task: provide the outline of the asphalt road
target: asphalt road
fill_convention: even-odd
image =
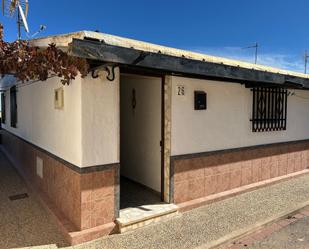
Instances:
[[[252,245],[245,247],[252,249],[309,249],[309,218],[308,216],[295,222],[276,232],[264,239],[259,241],[254,242]]]

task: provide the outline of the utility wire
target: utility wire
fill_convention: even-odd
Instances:
[[[309,100],[309,97],[306,97],[296,94],[295,91],[291,92],[293,91],[289,91],[288,94],[288,96],[293,96],[303,99]]]

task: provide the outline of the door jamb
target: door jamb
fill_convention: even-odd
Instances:
[[[160,143],[161,147],[161,201],[164,201],[165,191],[165,160],[164,162],[165,154],[165,111],[165,97],[164,99],[165,93],[164,91],[165,87],[165,78],[163,75],[161,78],[161,139]]]

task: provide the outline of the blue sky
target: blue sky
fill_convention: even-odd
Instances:
[[[303,55],[305,50],[309,48],[309,0],[189,0],[124,0],[120,1],[112,0],[107,1],[101,0],[55,0],[51,1],[29,0],[30,6],[28,21],[32,33],[36,32],[41,24],[45,24],[48,29],[41,36],[84,30],[99,30],[103,32],[155,43],[164,45],[253,62],[254,56],[254,50],[245,50],[240,48],[251,45],[257,41],[260,45],[259,54],[259,63],[303,72]],[[1,16],[0,22],[4,23],[6,40],[14,40],[16,36],[16,28],[15,19],[11,19]]]

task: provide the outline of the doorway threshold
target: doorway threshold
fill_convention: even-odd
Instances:
[[[116,220],[119,232],[122,233],[129,231],[148,225],[155,223],[174,217],[178,214],[178,206],[174,204],[168,204],[162,202],[162,203],[143,205],[135,207],[131,207],[120,210],[120,216]]]
[[[139,207],[145,205],[153,204],[157,204],[162,202],[161,198],[160,193],[153,190],[148,187],[126,177],[122,176],[121,175],[120,182],[120,210],[125,209],[132,207]]]

